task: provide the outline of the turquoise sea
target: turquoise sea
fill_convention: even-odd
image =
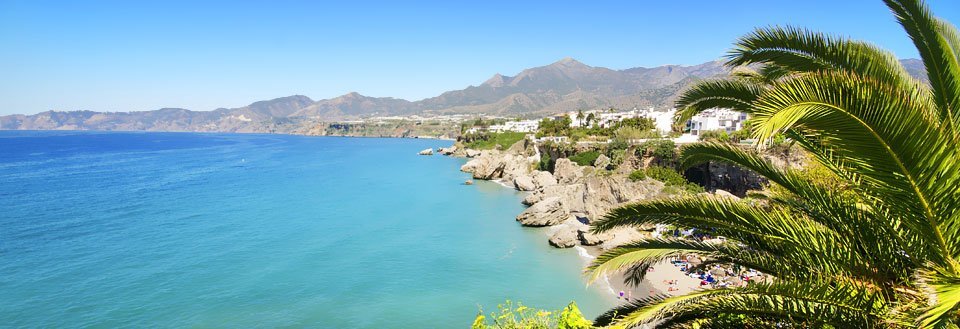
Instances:
[[[586,287],[580,275],[583,262],[574,249],[558,250],[547,245],[544,230],[519,227],[513,218],[521,211],[523,194],[486,181],[469,187],[461,183],[469,176],[458,171],[463,159],[415,155],[421,148],[449,146],[450,142],[433,140],[313,137],[274,135],[164,133],[0,132],[0,327],[233,327],[404,328],[467,328],[481,306],[487,313],[508,298],[532,306],[558,310],[574,299],[591,318],[613,304],[603,287]]]

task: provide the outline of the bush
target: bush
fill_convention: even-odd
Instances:
[[[618,166],[623,163],[626,157],[626,150],[624,149],[614,149],[608,152],[610,153],[609,158],[611,159],[611,163],[614,167]]]
[[[654,166],[643,170],[637,170],[631,173],[628,178],[633,181],[643,180],[647,177],[663,182],[666,186],[663,191],[666,194],[676,194],[682,191],[693,194],[705,192],[703,187],[697,184],[688,181],[678,172],[670,168]]]
[[[518,303],[514,304],[509,300],[504,304],[498,305],[498,312],[488,314],[492,321],[488,321],[486,316],[481,311],[471,324],[471,329],[524,329],[528,328],[545,329],[587,329],[594,328],[589,320],[585,319],[576,304],[572,302],[561,311],[553,312],[531,308]]]
[[[710,130],[708,131],[702,131],[699,136],[699,141],[710,141],[729,142],[731,138],[728,133],[724,130]]]
[[[653,166],[646,169],[646,175],[654,179],[662,182],[666,185],[671,186],[681,186],[687,183],[686,179],[679,173],[673,169],[664,167],[657,166]]]
[[[568,158],[574,162],[581,166],[592,166],[593,164],[599,156],[599,152],[595,151],[585,151],[587,152],[582,152]]]
[[[650,140],[645,142],[640,145],[640,149],[644,152],[645,155],[649,155],[660,160],[663,162],[668,162],[673,160],[676,156],[676,145],[672,140],[666,139],[658,139],[654,140]]]
[[[537,166],[538,170],[552,172],[553,170],[553,165],[554,163],[550,155],[546,153],[545,153],[543,154],[542,154],[541,158]]]
[[[630,140],[642,139],[655,138],[659,138],[660,134],[656,130],[648,129],[643,129],[631,126],[625,126],[616,129],[613,134],[616,138],[629,141]]]
[[[464,136],[465,146],[468,148],[480,150],[493,149],[499,145],[503,148],[507,148],[511,146],[515,143],[525,138],[526,133],[516,132],[504,132],[502,133],[481,133]]]

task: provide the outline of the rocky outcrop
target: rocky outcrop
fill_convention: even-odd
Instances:
[[[535,149],[524,145],[530,141],[522,140],[513,145],[517,147],[512,147],[505,152],[495,150],[479,151],[467,149],[465,155],[473,158],[461,167],[461,171],[472,173],[475,179],[493,180],[500,179],[508,183],[513,184],[520,189],[515,180],[520,177],[524,188],[520,190],[533,190],[537,187],[531,175],[531,169],[536,161],[535,157],[525,155],[531,150],[535,151]],[[530,179],[529,183],[527,180],[524,176],[528,176]]]
[[[736,200],[740,200],[740,198],[733,194],[724,190],[718,189],[713,192],[714,196],[723,197],[731,198]]]
[[[554,175],[559,184],[570,184],[575,182],[583,176],[583,170],[576,164],[566,158],[556,159],[554,170]]]
[[[655,181],[646,181],[634,182],[622,176],[592,176],[584,178],[573,184],[546,186],[538,189],[524,198],[523,203],[529,205],[533,205],[547,198],[556,197],[560,199],[568,211],[582,213],[589,220],[595,220],[606,214],[610,210],[625,203],[637,201],[658,195],[663,184]]]
[[[593,166],[599,169],[606,169],[611,163],[611,159],[605,155],[604,154],[600,154],[594,162]]]
[[[570,229],[566,227],[559,229],[551,235],[547,242],[554,247],[563,248],[569,248],[577,245],[578,239],[576,230]]]
[[[551,173],[544,171],[533,171],[532,176],[533,182],[537,189],[538,188],[550,186],[557,185],[557,181],[555,177]]]
[[[423,150],[418,153],[420,155],[433,155],[433,150],[432,148],[428,148]]]
[[[516,217],[516,220],[525,226],[539,227],[557,225],[564,222],[570,218],[569,212],[563,207],[560,198],[552,197],[540,201],[524,211]]]
[[[534,171],[530,174],[522,174],[515,177],[513,182],[516,188],[521,191],[533,191],[545,187],[557,185],[557,181],[551,173],[542,171]]]
[[[581,229],[577,231],[578,239],[582,245],[589,246],[599,245],[605,241],[612,239],[613,235],[607,232],[603,233],[595,234],[590,232],[589,229]]]
[[[439,148],[437,149],[437,153],[444,155],[451,155],[457,152],[458,147],[455,145],[452,146],[447,148]]]
[[[523,191],[534,191],[537,187],[532,177],[526,175],[522,175],[518,176],[514,179],[514,185],[518,190]]]

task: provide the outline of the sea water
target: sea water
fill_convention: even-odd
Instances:
[[[515,221],[523,194],[489,182],[464,185],[469,176],[458,171],[464,160],[441,156],[417,156],[419,150],[451,144],[436,140],[353,138],[231,134],[63,132],[0,132],[0,327],[308,327],[337,328],[466,328],[481,308],[488,314],[507,299],[555,311],[575,299],[589,318],[612,306],[603,286],[586,286],[581,275],[583,262],[574,249],[559,250],[548,246],[544,229],[521,228]]]

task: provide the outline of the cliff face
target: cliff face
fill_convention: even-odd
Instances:
[[[711,161],[688,169],[684,172],[684,176],[690,181],[699,184],[709,191],[720,190],[724,190],[742,198],[748,190],[756,190],[761,189],[767,180],[754,172],[731,164],[720,162]]]
[[[743,198],[748,190],[760,190],[768,183],[766,179],[754,172],[735,165],[723,162],[711,161],[687,169],[683,174],[689,181],[702,185],[707,191],[724,190]],[[779,167],[794,168],[801,168],[806,160],[802,151],[792,148],[775,149],[762,152],[760,156]]]

